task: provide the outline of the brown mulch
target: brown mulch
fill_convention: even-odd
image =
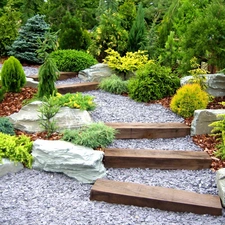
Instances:
[[[7,116],[11,114],[19,111],[22,107],[22,102],[25,100],[31,99],[38,89],[27,87],[23,87],[21,93],[6,93],[4,99],[0,104],[0,116]],[[213,170],[217,170],[221,168],[225,167],[225,161],[219,160],[221,159],[216,158],[214,154],[217,142],[215,137],[208,135],[199,135],[191,137],[195,144],[201,147],[203,151],[207,152],[212,158],[212,162],[211,166]],[[31,134],[16,130],[16,135],[24,134],[29,136],[33,141],[37,139],[54,140],[59,140],[62,136],[61,134],[55,133],[48,138],[46,132],[42,132],[36,133]],[[225,107],[220,104],[220,102],[225,101],[225,97],[217,97],[208,105],[207,109],[221,109]],[[170,97],[155,101],[152,101],[146,104],[158,103],[164,106],[164,107],[169,108],[171,97]],[[190,126],[193,118],[186,118],[184,123]]]

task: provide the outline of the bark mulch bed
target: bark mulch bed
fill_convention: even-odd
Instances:
[[[0,104],[0,116],[7,116],[19,111],[21,109],[23,100],[30,100],[37,91],[37,89],[28,87],[23,87],[21,93],[6,93],[4,100]],[[202,150],[207,152],[211,156],[212,160],[212,165],[211,163],[212,170],[217,170],[221,168],[225,167],[225,160],[221,160],[214,155],[216,147],[217,142],[215,137],[208,135],[197,135],[192,137],[194,143],[202,148]],[[16,131],[17,135],[25,134],[29,136],[33,141],[37,139],[42,139],[57,140],[61,138],[61,134],[55,133],[51,136],[47,138],[46,132],[42,132],[38,133],[30,134],[17,130]],[[221,109],[225,107],[220,104],[220,102],[225,101],[225,97],[217,97],[206,107],[209,109]],[[150,102],[145,104],[158,103],[162,105],[167,108],[169,108],[171,97],[170,97],[159,100]],[[184,123],[190,126],[193,118],[186,118]]]

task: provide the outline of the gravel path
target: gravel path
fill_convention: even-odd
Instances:
[[[82,184],[62,174],[44,172],[26,169],[14,174],[8,174],[0,178],[0,225],[41,225],[45,224],[52,225],[74,225],[78,224],[83,225],[173,225],[177,224],[182,225],[201,225],[199,224],[210,225],[212,224],[219,225],[225,224],[224,215],[218,217],[207,215],[198,215],[191,213],[178,213],[143,207],[127,206],[94,201],[89,201],[90,190],[92,185],[86,184]],[[215,173],[210,170],[199,170],[195,171],[183,170],[162,170],[133,168],[131,169],[114,169],[110,168],[107,172],[107,179],[122,181],[133,182],[155,186],[160,186],[174,188],[191,191],[204,194],[217,194],[217,190],[215,182]],[[158,104],[147,105],[142,103],[137,103],[125,97],[113,95],[102,91],[92,91],[86,93],[94,96],[98,107],[91,114],[94,121],[115,122],[182,122],[183,119],[162,106]],[[201,151],[201,149],[193,143],[190,136],[174,139],[136,140],[116,140],[108,147],[125,148],[150,148],[166,150],[189,150]]]

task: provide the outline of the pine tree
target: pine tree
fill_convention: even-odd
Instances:
[[[145,49],[146,41],[146,29],[144,17],[144,12],[141,2],[138,7],[137,15],[135,21],[134,21],[130,31],[129,33],[128,42],[128,51],[134,52],[139,50],[140,49]]]
[[[83,32],[81,26],[81,21],[79,21],[79,19],[74,16],[71,15],[69,11],[67,11],[65,16],[62,18],[62,22],[60,26],[59,41],[59,45],[60,49],[75,49],[79,50],[86,47],[84,45],[84,39]]]
[[[12,45],[9,52],[8,53],[9,55],[14,56],[23,62],[35,63],[39,64],[43,62],[37,57],[37,55],[38,43],[37,39],[44,40],[44,36],[47,31],[49,30],[49,26],[44,20],[45,16],[41,15],[35,15],[34,17],[30,18],[24,26],[22,26],[20,32],[19,30],[19,35]]]

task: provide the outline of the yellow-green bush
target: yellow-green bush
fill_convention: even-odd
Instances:
[[[137,52],[127,52],[125,56],[121,57],[119,53],[116,51],[110,48],[105,51],[107,54],[107,55],[103,61],[105,63],[111,68],[117,72],[126,75],[130,72],[134,72],[136,71],[142,66],[148,62],[148,56],[145,51],[138,50]]]
[[[172,111],[185,118],[187,118],[193,116],[195,110],[200,109],[205,109],[207,106],[209,102],[209,96],[206,92],[202,90],[200,85],[198,84],[186,84],[177,90],[176,94],[173,97],[170,104],[170,107]]]
[[[18,136],[13,136],[6,134],[0,132],[0,161],[1,163],[2,158],[7,158],[15,162],[19,162],[23,163],[26,167],[31,168],[32,166],[33,157],[31,154],[33,143],[30,138],[24,135]]]

